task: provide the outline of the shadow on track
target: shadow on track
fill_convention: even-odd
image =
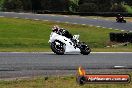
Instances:
[[[54,55],[61,56],[72,55],[81,55],[83,54],[77,53],[67,53],[63,55],[58,55],[54,53],[50,53],[46,55]]]

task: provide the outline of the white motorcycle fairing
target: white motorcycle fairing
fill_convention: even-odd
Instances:
[[[68,38],[64,36],[58,34],[54,32],[51,32],[50,37],[49,43],[51,43],[55,41],[55,40],[62,41],[60,42],[64,43],[65,47],[64,45],[65,51],[65,53],[72,52],[80,52],[80,49],[74,46],[74,43]],[[80,38],[79,37],[79,35],[74,35],[73,39],[74,38]],[[78,39],[77,41],[79,41]],[[77,36],[78,36],[78,37],[77,37]]]

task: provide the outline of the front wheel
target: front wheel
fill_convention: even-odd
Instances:
[[[56,40],[55,41],[51,43],[51,48],[53,52],[59,55],[63,55],[65,51],[64,44],[65,43],[60,42],[62,41]]]
[[[86,78],[83,76],[78,76],[76,80],[79,85],[84,85],[86,82]]]
[[[91,50],[88,46],[89,45],[84,44],[86,43],[81,43],[80,48],[81,52],[80,53],[84,55],[86,55],[90,54]]]
[[[124,23],[126,23],[126,20],[123,20]]]

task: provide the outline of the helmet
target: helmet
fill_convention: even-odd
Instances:
[[[56,26],[53,26],[52,31],[55,32],[56,32],[60,29],[58,25],[54,25]]]
[[[119,17],[121,14],[118,14]]]

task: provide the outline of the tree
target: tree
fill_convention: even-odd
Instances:
[[[23,10],[30,11],[28,10],[32,10],[32,1],[30,0],[21,0],[23,8]]]
[[[94,12],[98,11],[98,8],[95,3],[83,3],[85,4],[81,4],[79,7],[79,12]]]
[[[97,5],[100,12],[105,12],[110,11],[110,9],[112,6],[111,0],[94,0],[96,1],[96,5]]]
[[[57,11],[67,11],[68,9],[68,4],[69,0],[41,0],[41,9],[44,10]]]
[[[131,6],[132,6],[132,0],[124,0],[125,2],[126,3]]]
[[[116,3],[112,6],[111,11],[116,12],[125,12],[126,10],[123,6],[122,4],[118,4]]]
[[[113,3],[121,4],[124,0],[112,0]]]
[[[79,6],[79,1],[81,0],[69,0],[69,11],[74,12],[76,12],[77,11]]]
[[[23,6],[21,1],[19,0],[4,0],[3,5],[3,9],[7,11],[18,11],[23,9]]]
[[[4,0],[0,0],[0,10],[3,10],[3,6]]]
[[[41,0],[31,0],[32,10],[41,10]]]
[[[110,9],[112,5],[111,0],[80,0],[79,5],[86,3],[92,3],[96,4],[97,8],[98,8],[98,12],[103,12],[110,11]],[[94,6],[94,8],[95,8],[95,7]]]

